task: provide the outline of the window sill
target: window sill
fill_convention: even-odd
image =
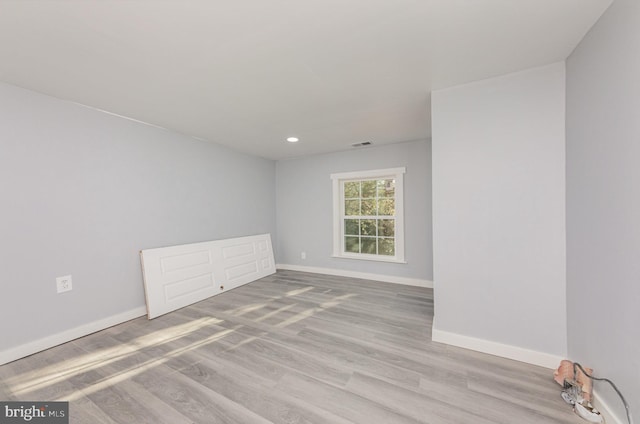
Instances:
[[[381,257],[377,255],[373,256],[355,255],[338,255],[334,254],[330,257],[340,259],[348,259],[363,260],[377,262],[394,263],[405,264],[408,263],[404,260],[391,257]]]

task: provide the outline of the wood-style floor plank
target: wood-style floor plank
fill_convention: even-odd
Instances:
[[[69,400],[71,422],[116,424],[257,423],[397,424],[406,423],[439,424],[461,423],[486,424],[573,424],[581,421],[561,399],[559,386],[553,381],[551,370],[432,342],[433,292],[429,289],[357,279],[289,271],[281,272],[150,321],[139,318],[0,367],[0,400]]]

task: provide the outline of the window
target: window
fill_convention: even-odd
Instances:
[[[388,169],[332,174],[333,185],[334,231],[333,256],[337,257],[392,262],[404,262],[403,188],[403,180],[405,168]]]

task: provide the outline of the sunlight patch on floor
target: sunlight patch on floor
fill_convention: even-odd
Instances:
[[[357,295],[353,294],[346,294],[344,295],[338,296],[333,299],[333,300],[319,304],[324,309],[326,309],[337,306],[344,301]]]
[[[234,329],[228,329],[219,332],[202,340],[181,348],[176,349],[167,353],[163,357],[150,359],[141,364],[137,364],[125,370],[119,371],[110,375],[86,388],[80,389],[69,395],[66,395],[57,400],[62,401],[73,401],[92,393],[105,389],[118,383],[132,378],[155,367],[161,365],[178,356],[208,344],[219,340],[236,330]]]
[[[282,307],[268,313],[258,318],[254,319],[255,322],[259,322],[263,321],[280,313],[288,310],[297,305],[295,304],[289,304],[291,305],[286,305]]]
[[[324,310],[323,308],[310,308],[295,315],[277,324],[276,327],[283,328],[295,323],[312,316],[317,312]]]
[[[64,361],[28,371],[7,379],[5,383],[15,396],[26,398],[29,394],[91,371],[96,371],[103,374],[103,378],[88,386],[61,397],[60,400],[73,401],[134,377],[179,356],[220,340],[247,325],[239,323],[231,328],[218,331],[221,327],[217,325],[226,321],[213,317],[201,317],[188,322],[159,329],[126,342],[112,346],[97,349]],[[116,369],[118,362],[135,355],[148,356],[142,350],[169,344],[208,327],[214,330],[214,334],[165,353],[160,357],[147,359],[125,367],[121,370]],[[318,307],[312,307],[287,318],[274,325],[275,328],[284,328],[340,304],[357,294],[343,294],[323,303]],[[314,289],[313,286],[288,291],[283,295],[261,302],[232,309],[229,313],[239,317],[255,311],[260,311],[273,302],[302,294]],[[298,303],[291,303],[262,314],[250,320],[258,323],[274,317],[299,305]],[[257,340],[261,337],[245,335],[247,337],[224,350],[232,350]],[[84,350],[81,345],[77,343],[76,348]]]
[[[310,286],[308,287],[302,288],[289,291],[284,295],[287,297],[295,296],[312,290],[316,287]]]
[[[262,303],[257,303],[240,307],[238,308],[227,311],[226,312],[237,316],[241,316],[253,311],[255,311],[263,308],[267,306],[269,304],[264,302]]]
[[[123,343],[116,346],[105,348],[70,359],[9,378],[6,383],[13,393],[18,396],[26,394],[60,382],[64,380],[86,372],[115,362],[123,358],[139,352],[140,349],[156,346],[172,341],[211,325],[222,321],[215,318],[202,318],[195,321],[158,330],[146,335],[137,338],[128,343]],[[27,374],[35,374],[29,378]]]

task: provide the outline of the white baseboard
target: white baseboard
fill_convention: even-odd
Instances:
[[[337,269],[285,264],[277,264],[276,269],[297,271],[321,274],[340,276],[364,279],[414,286],[429,288],[433,288],[433,282],[425,279],[419,279],[403,277],[399,277],[379,274],[359,272]]]
[[[110,327],[142,316],[146,315],[147,311],[145,305],[132,310],[79,326],[53,335],[1,351],[0,352],[0,365],[2,365],[53,347],[76,339]]]
[[[447,344],[493,355],[531,364],[540,366],[551,369],[556,369],[562,360],[567,358],[554,355],[513,346],[457,334],[432,328],[432,341]],[[604,416],[607,424],[627,424],[624,408],[621,403],[617,409],[612,408],[600,395],[598,391],[594,389],[593,394],[593,404]],[[621,411],[622,416],[613,411]]]
[[[527,349],[519,347],[462,335],[440,330],[432,328],[432,341],[447,344],[472,350],[540,366],[551,369],[556,369],[560,363],[564,358],[559,356]]]
[[[627,424],[628,422],[625,415],[623,419],[617,414],[613,411],[616,410],[610,406],[607,402],[603,400],[598,391],[594,389],[593,394],[593,405],[599,410],[606,420],[606,424]],[[621,401],[620,403],[620,407],[622,411],[624,411],[624,407]],[[625,414],[626,412],[622,412]]]

